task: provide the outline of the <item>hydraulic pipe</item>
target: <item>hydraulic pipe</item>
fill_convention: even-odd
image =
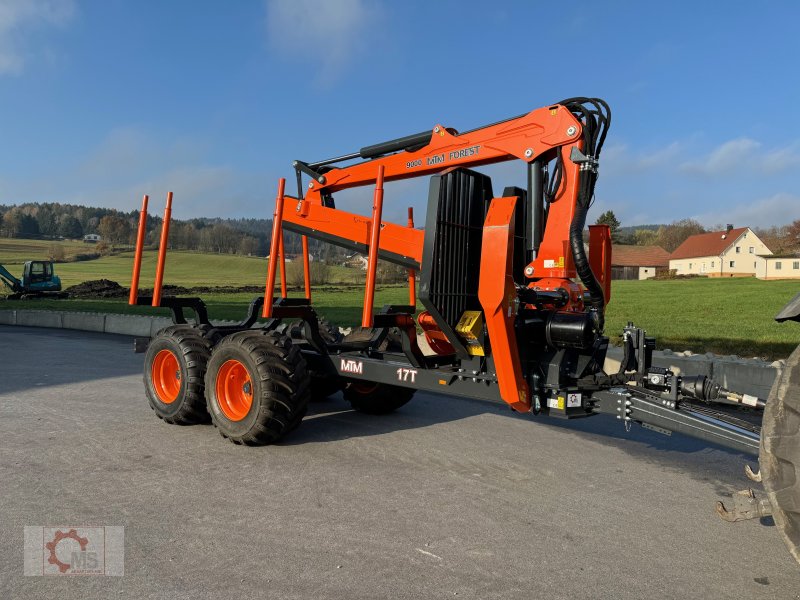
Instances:
[[[373,307],[379,247],[383,199],[384,165],[379,165],[374,194],[370,235],[366,283],[362,321],[362,327],[369,328],[373,326]]]
[[[273,214],[273,223],[271,236],[270,253],[268,261],[268,270],[264,296],[262,315],[263,318],[270,318],[272,314],[273,298],[278,255],[282,229],[282,220],[284,201],[285,179],[281,178],[279,181],[278,191],[276,199],[275,211]]]
[[[136,245],[129,298],[129,305],[136,305],[138,298],[138,288],[141,266],[141,262],[146,229],[147,211],[149,198],[148,195],[143,195],[142,208],[140,213]]]
[[[171,216],[171,211],[173,192],[168,192],[162,227],[157,266],[156,276],[153,293],[152,306],[156,307],[160,306],[164,270],[168,241]]]
[[[430,129],[425,131],[400,138],[361,148],[358,154],[365,159],[370,159],[390,153],[428,145],[432,138],[434,132]]]
[[[415,275],[415,269],[409,269],[408,272],[409,294],[409,306],[416,307]],[[414,228],[413,211],[413,207],[408,207],[408,227],[412,229]]]
[[[302,236],[301,239],[302,243],[303,263],[304,277],[305,295],[306,299],[311,300],[310,269],[308,236]]]
[[[543,167],[541,159],[537,159],[528,164],[528,227],[526,233],[528,244],[526,261],[530,262],[537,257],[542,240],[544,228],[544,204]]]

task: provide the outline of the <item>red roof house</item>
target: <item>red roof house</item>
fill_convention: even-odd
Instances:
[[[614,245],[612,249],[612,280],[619,279],[646,279],[654,277],[658,269],[668,269],[670,254],[659,246]]]
[[[726,230],[704,233],[690,236],[670,256],[670,268],[680,275],[689,274],[703,275],[713,277],[754,276],[761,257],[773,254],[770,250],[749,227],[735,228],[729,225]]]

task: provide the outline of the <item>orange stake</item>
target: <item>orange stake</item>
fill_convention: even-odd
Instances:
[[[138,298],[138,287],[141,267],[141,263],[143,247],[146,230],[147,210],[149,198],[148,195],[143,195],[142,208],[140,214],[137,237],[135,254],[132,275],[129,299],[129,305],[136,305]]]
[[[408,272],[409,294],[409,305],[415,308],[416,304],[415,279],[415,269],[409,269]],[[408,228],[414,229],[413,211],[413,207],[408,207]]]
[[[384,165],[379,165],[378,174],[375,187],[371,223],[365,295],[362,319],[362,327],[368,328],[373,326],[373,307],[380,236],[383,198]]]
[[[311,300],[310,273],[309,247],[307,236],[302,236],[303,267],[304,271],[304,275],[305,295],[306,299]]]
[[[152,305],[154,307],[160,307],[165,261],[168,243],[169,230],[171,217],[171,211],[173,192],[168,192],[162,227],[157,266],[156,277],[154,287]]]
[[[262,318],[270,318],[272,314],[273,296],[277,264],[281,236],[284,199],[285,179],[281,178],[279,182],[275,211],[273,215],[273,224],[271,236],[270,254],[268,264],[268,271],[265,289],[262,313]]]
[[[282,299],[287,297],[286,268],[286,265],[284,243],[284,233],[282,228],[280,232],[279,249],[279,254],[281,262],[280,269],[281,295]]]

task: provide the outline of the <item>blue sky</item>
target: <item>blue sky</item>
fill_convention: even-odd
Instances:
[[[198,216],[269,217],[278,176],[292,177],[291,161],[322,159],[440,124],[464,130],[531,110],[572,95],[600,96],[611,104],[614,120],[603,155],[592,218],[611,208],[625,225],[671,221],[692,216],[708,226],[727,223],[755,226],[780,225],[800,218],[800,122],[795,111],[800,93],[796,23],[800,20],[799,2],[503,2],[316,0],[156,1],[0,0],[0,205],[31,201],[57,201],[134,210],[144,192],[152,195],[154,212],[160,211],[167,190],[174,190],[177,218]],[[408,204],[421,211],[426,199],[426,181],[387,185],[386,216],[400,221]],[[525,181],[521,163],[492,167],[495,191]],[[340,206],[359,212],[369,211],[370,190],[342,197]]]

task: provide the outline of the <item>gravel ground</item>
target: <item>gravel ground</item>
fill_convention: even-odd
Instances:
[[[352,412],[339,397],[315,405],[301,427],[280,445],[260,448],[238,447],[222,439],[211,426],[173,427],[156,420],[142,395],[142,355],[133,355],[131,338],[63,330],[0,327],[0,598],[454,598],[800,598],[800,568],[790,559],[773,527],[754,521],[728,525],[714,516],[714,501],[748,485],[742,469],[749,458],[675,435],[667,437],[638,428],[628,433],[605,417],[565,422],[514,415],[503,406],[421,393],[393,416],[373,417]],[[125,574],[121,577],[23,577],[23,527],[38,525],[104,525],[125,527]]]

